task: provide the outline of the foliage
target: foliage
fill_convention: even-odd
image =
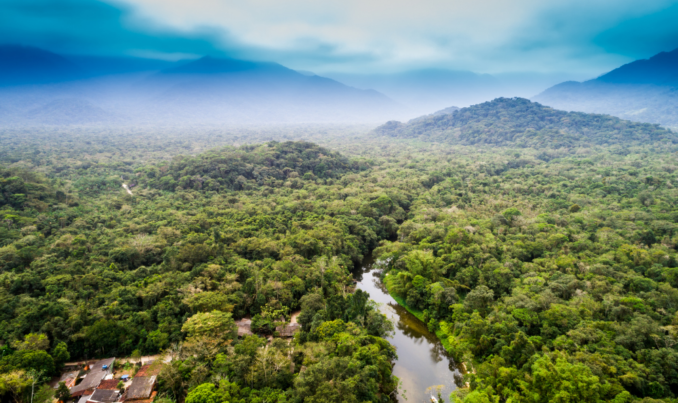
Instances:
[[[667,130],[590,115],[567,114],[517,100],[502,100],[461,111],[466,123],[452,137],[430,130],[419,139],[449,141],[445,147],[421,141],[365,136],[355,139],[314,134],[324,147],[303,142],[223,147],[243,140],[238,136],[118,134],[38,133],[33,137],[1,132],[0,161],[9,166],[2,178],[23,177],[26,202],[1,205],[0,246],[0,385],[3,398],[20,399],[39,371],[49,376],[68,359],[163,353],[174,359],[158,375],[160,395],[178,402],[214,398],[221,402],[386,401],[395,395],[397,380],[390,371],[397,352],[384,338],[394,328],[364,292],[354,291],[351,272],[372,249],[385,263],[388,288],[423,318],[431,331],[444,337],[451,354],[475,371],[465,375],[471,389],[457,393],[459,401],[629,401],[654,398],[669,402],[678,394],[678,319],[678,209],[676,149]],[[235,336],[234,320],[251,316],[254,330],[269,336],[297,310],[301,331],[291,340]],[[121,189],[122,182],[132,186],[133,197]]]
[[[429,141],[463,145],[484,145],[547,148],[578,147],[589,145],[614,145],[618,144],[639,145],[651,142],[661,142],[678,143],[678,137],[670,131],[656,125],[626,121],[611,116],[561,111],[519,98],[499,98],[494,100],[454,111],[448,114],[434,115],[416,119],[408,123],[390,122],[374,130],[376,134],[400,138],[417,138]]]

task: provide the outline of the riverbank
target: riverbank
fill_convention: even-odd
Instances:
[[[417,309],[409,306],[406,302],[406,300],[392,291],[394,289],[392,281],[394,277],[387,274],[382,281],[389,295],[401,306],[427,326],[427,324],[424,319],[424,315],[423,311]],[[447,352],[450,352],[451,348],[447,337],[445,333],[440,329],[436,329],[435,334],[438,339]]]

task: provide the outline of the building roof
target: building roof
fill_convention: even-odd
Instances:
[[[238,336],[241,337],[245,335],[251,335],[253,334],[251,330],[251,319],[247,318],[244,318],[240,320],[235,322],[235,323],[238,328]]]
[[[142,366],[139,370],[135,375],[135,377],[141,377],[159,375],[163,365],[161,361],[152,362]]]
[[[78,403],[86,403],[91,395],[92,394],[86,394],[88,395],[83,395],[78,401]]]
[[[132,382],[131,386],[127,389],[127,393],[126,400],[130,400],[147,399],[151,397],[156,380],[156,376],[151,376],[149,377],[144,376],[140,377],[135,377]]]
[[[64,382],[67,387],[70,388],[74,386],[76,381],[77,381],[79,373],[79,371],[71,371],[61,374],[61,375],[55,387],[58,387],[58,383],[60,382]]]
[[[91,365],[89,371],[81,382],[70,389],[71,396],[77,396],[81,394],[80,392],[95,388],[99,385],[106,375],[112,372],[112,368],[115,358],[110,358],[98,361]],[[105,365],[107,368],[103,369]]]
[[[98,385],[97,389],[112,390],[118,390],[117,386],[120,381],[116,379],[109,379],[105,380],[102,380],[100,384]]]
[[[278,332],[281,337],[293,337],[295,333],[299,331],[301,327],[301,325],[297,323],[292,323],[290,324],[276,327],[276,331]]]
[[[115,390],[96,389],[92,395],[88,398],[87,402],[104,403],[112,403],[117,401],[120,396],[119,391]]]
[[[153,391],[150,397],[151,398],[145,399],[135,400],[132,402],[137,403],[152,403],[154,400],[158,392],[157,391]]]

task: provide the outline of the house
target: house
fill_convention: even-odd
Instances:
[[[107,380],[102,380],[101,382],[96,389],[99,390],[118,390],[117,386],[120,381],[116,379],[105,379]]]
[[[59,383],[63,382],[69,389],[75,386],[80,371],[70,371],[62,374],[58,381],[54,387],[57,388]]]
[[[235,322],[236,325],[238,329],[238,337],[242,337],[246,335],[251,335],[253,334],[251,330],[251,319],[247,318],[243,318],[238,321]]]
[[[127,389],[125,398],[125,402],[131,401],[144,400],[151,399],[156,381],[157,377],[155,375],[151,376],[136,376],[133,380],[131,386]]]
[[[118,401],[120,396],[120,392],[118,390],[114,390],[96,389],[88,399],[86,403],[113,403]]]
[[[162,368],[162,362],[152,362],[152,361],[144,365],[140,368],[135,375],[135,377],[140,377],[155,376],[159,375]]]
[[[116,358],[110,358],[98,361],[89,366],[89,371],[84,376],[81,382],[70,388],[70,393],[72,397],[77,397],[85,395],[91,395],[104,379],[108,375],[112,373],[112,368]]]
[[[280,337],[293,337],[295,333],[299,331],[301,329],[301,325],[297,323],[289,323],[291,324],[276,327],[276,331],[279,333]]]

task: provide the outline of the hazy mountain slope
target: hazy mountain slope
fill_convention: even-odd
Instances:
[[[570,74],[553,73],[549,74],[533,73],[508,73],[492,75],[462,71],[439,69],[422,69],[393,74],[352,74],[330,73],[328,76],[341,82],[359,88],[370,88],[378,91],[406,106],[413,112],[407,118],[414,118],[451,105],[468,106],[501,97],[530,97],[568,78],[576,78]]]
[[[670,127],[678,127],[678,49],[671,52],[663,52],[647,60],[639,60],[620,67],[594,80],[583,82],[566,82],[552,87],[532,99],[560,109],[609,114],[626,119],[660,124]]]
[[[402,138],[419,138],[423,140],[462,145],[485,145],[552,148],[620,144],[636,144],[661,141],[678,142],[678,135],[657,125],[629,122],[611,116],[560,111],[520,98],[500,98],[492,101],[458,110],[448,114],[434,115],[404,124],[397,122],[390,122],[375,129],[374,134]]]
[[[24,118],[34,122],[51,125],[59,125],[82,124],[106,122],[111,122],[115,121],[114,116],[88,101],[81,99],[56,99],[42,106],[32,109],[25,114]]]
[[[275,63],[264,63],[206,57],[191,63],[163,71],[152,76],[143,84],[149,94],[155,94],[149,101],[148,115],[176,121],[196,120],[206,122],[316,122],[339,121],[378,121],[387,117],[398,116],[402,108],[384,95],[372,90],[359,90],[323,77],[304,75]]]
[[[32,84],[38,84],[68,80],[76,78],[81,72],[77,66],[61,56],[51,52],[36,48],[13,45],[0,45],[0,86]]]
[[[445,108],[435,112],[431,114],[425,115],[412,119],[407,123],[410,124],[427,119],[434,116],[440,116],[452,113],[455,111],[459,110],[460,108],[455,106],[452,106]]]
[[[670,52],[662,52],[646,60],[638,60],[620,67],[596,79],[596,81],[600,82],[622,84],[647,84],[665,86],[678,86],[678,48]]]
[[[171,125],[178,124],[237,124],[335,122],[379,122],[403,116],[403,107],[382,94],[372,90],[360,90],[323,77],[301,74],[276,63],[269,63],[207,57],[187,62],[170,63],[128,58],[70,58],[74,61],[79,61],[84,65],[72,67],[72,80],[37,83],[45,76],[39,72],[28,74],[22,84],[0,87],[0,108],[16,110],[17,114],[4,118],[0,115],[0,125],[85,124],[113,121],[115,115],[119,124]],[[54,54],[34,49],[30,51],[52,59],[50,66],[73,66],[71,62]],[[144,68],[167,67],[159,71],[143,72]]]
[[[412,116],[416,116],[451,105],[458,104],[465,105],[484,101],[496,95],[495,91],[500,87],[500,83],[492,76],[485,74],[478,74],[468,71],[458,71],[438,69],[427,69],[423,70],[416,70],[393,74],[332,74],[328,76],[345,84],[359,88],[376,90],[409,107],[412,111]]]

